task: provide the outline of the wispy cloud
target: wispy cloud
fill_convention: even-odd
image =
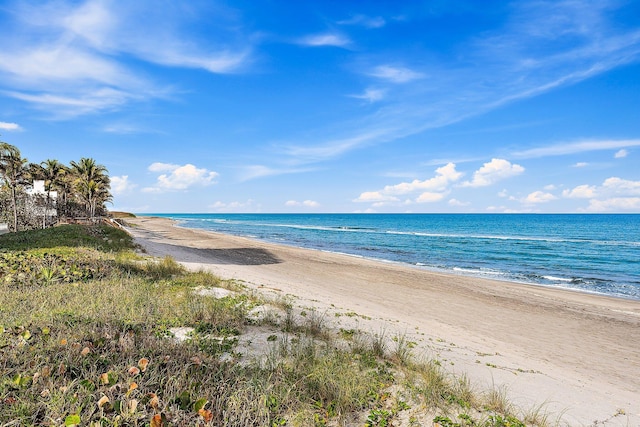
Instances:
[[[378,16],[372,17],[360,14],[357,14],[350,18],[345,20],[338,21],[337,24],[344,25],[350,25],[361,26],[372,29],[385,27],[386,23],[384,18]]]
[[[387,65],[379,65],[367,73],[373,77],[395,83],[406,83],[426,77],[423,73],[415,71],[406,67]]]
[[[627,157],[629,153],[628,150],[624,149],[621,149],[614,154],[614,158],[623,158]]]
[[[353,95],[349,95],[350,97],[364,100],[370,103],[373,103],[384,99],[386,92],[384,89],[380,89],[368,88],[361,94]]]
[[[298,40],[298,43],[305,46],[318,47],[326,46],[343,47],[349,45],[351,42],[348,37],[338,33],[325,33],[321,34],[310,35],[305,37]]]
[[[124,134],[122,135],[132,134],[145,133],[158,134],[163,133],[157,129],[151,129],[147,128],[137,125],[129,123],[110,123],[112,124],[105,125],[102,129],[104,132],[116,134]]]
[[[0,122],[0,130],[11,131],[17,131],[22,130],[22,127],[16,123],[8,122]]]
[[[282,147],[283,151],[289,156],[295,159],[295,163],[307,164],[321,161],[338,156],[355,148],[360,147],[378,141],[382,138],[390,138],[397,129],[376,129],[368,133],[362,133],[349,138],[332,140],[320,145],[313,145],[309,146],[303,145],[291,145]]]
[[[222,38],[198,42],[191,36],[186,35],[185,27],[193,23],[194,14],[192,9],[179,4],[168,4],[162,8],[158,8],[143,0],[124,6],[110,6],[106,1],[92,0],[60,17],[60,23],[63,29],[74,34],[97,51],[108,53],[121,53],[130,54],[147,61],[158,64],[189,68],[199,68],[215,73],[227,73],[236,71],[248,58],[251,47],[245,43],[230,44]],[[206,16],[208,11],[204,8],[198,12]],[[219,21],[213,24],[225,22],[218,14]],[[236,39],[235,35],[226,39],[231,40]]]
[[[239,179],[242,182],[264,177],[299,173],[308,172],[314,170],[313,168],[278,167],[271,167],[263,165],[249,165],[241,168],[241,171]]]
[[[93,91],[89,90],[82,93],[72,90],[64,95],[60,95],[44,92],[39,92],[34,94],[11,91],[5,91],[4,93],[17,99],[30,103],[34,108],[48,112],[50,117],[56,119],[65,119],[74,117],[79,115],[103,111],[107,111],[115,109],[128,102],[139,97],[129,93],[108,88],[100,88]]]
[[[171,90],[169,84],[153,81],[129,62],[130,58],[150,64],[164,66],[202,69],[215,73],[235,72],[250,62],[251,44],[234,37],[231,44],[224,38],[202,42],[183,30],[195,15],[184,10],[177,4],[158,8],[146,1],[118,4],[96,0],[90,0],[80,4],[68,1],[39,2],[35,5],[15,2],[13,9],[15,21],[10,28],[6,28],[0,59],[0,89],[4,94],[23,101],[48,112],[55,118],[67,118],[89,113],[115,109],[131,102],[163,97]]]
[[[640,139],[608,140],[592,140],[573,142],[561,143],[543,147],[534,148],[526,150],[513,152],[512,155],[515,158],[538,158],[552,156],[557,156],[580,153],[593,151],[612,150],[617,150],[626,147],[633,147],[640,146]]]

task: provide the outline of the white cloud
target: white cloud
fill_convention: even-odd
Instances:
[[[569,190],[563,190],[562,196],[568,198],[592,198],[596,196],[596,187],[587,185],[581,185]]]
[[[156,186],[146,188],[142,191],[149,192],[157,192],[177,190],[186,190],[195,186],[207,186],[215,184],[215,179],[218,175],[218,172],[209,171],[204,168],[198,168],[192,164],[178,165],[162,163],[154,163],[148,167],[151,172],[169,172],[158,176]]]
[[[22,130],[21,126],[15,123],[5,122],[0,122],[0,130],[11,131],[15,131]]]
[[[585,185],[580,185],[570,190],[563,191],[562,196],[568,198],[580,198],[589,199],[589,206],[584,210],[592,212],[619,211],[640,211],[640,181],[634,181],[622,179],[618,177],[611,177],[604,180],[601,186]]]
[[[112,194],[115,195],[125,194],[129,192],[134,189],[136,185],[130,182],[127,175],[120,176],[113,176],[110,178],[111,190]]]
[[[338,21],[337,23],[341,25],[354,25],[363,26],[370,29],[379,28],[385,26],[386,22],[382,17],[371,17],[364,15],[358,14],[347,20]]]
[[[382,89],[367,88],[364,93],[357,95],[348,95],[353,98],[366,100],[370,103],[376,102],[381,100],[384,98],[386,91]]]
[[[640,181],[634,181],[626,180],[616,177],[612,177],[605,180],[602,185],[602,191],[608,194],[617,194],[636,195],[640,195]]]
[[[541,191],[536,191],[531,193],[521,201],[526,204],[534,204],[547,203],[558,198],[552,194]]]
[[[320,206],[321,205],[317,202],[312,200],[306,200],[301,202],[293,200],[290,200],[285,203],[285,206],[294,207],[304,207],[315,208]]]
[[[399,67],[387,65],[381,65],[374,68],[369,74],[374,77],[394,83],[405,83],[425,77],[423,73],[417,72],[405,67]]]
[[[343,47],[350,44],[352,42],[345,36],[340,34],[334,33],[326,33],[324,34],[310,35],[299,40],[299,44],[307,46],[315,47],[328,46]]]
[[[421,181],[416,179],[411,182],[406,182],[394,185],[386,186],[382,191],[387,194],[397,195],[411,193],[417,191],[427,190],[440,191],[446,190],[450,184],[457,181],[464,175],[456,170],[456,165],[452,163],[447,163],[449,164],[436,169],[436,177]]]
[[[573,167],[578,168],[580,168],[585,167],[589,165],[587,162],[577,162],[577,163],[573,165]]]
[[[628,153],[628,150],[624,149],[621,149],[614,154],[614,158],[622,158],[627,157]]]
[[[421,194],[420,195],[416,200],[417,203],[431,203],[441,201],[445,196],[446,195],[442,193],[430,192],[425,192]]]
[[[456,171],[456,166],[452,162],[446,165],[436,169],[436,176],[426,180],[414,180],[410,182],[403,182],[398,184],[385,186],[382,190],[375,191],[363,192],[354,202],[374,202],[378,203],[387,202],[398,202],[399,200],[396,196],[420,192],[421,194],[417,197],[416,202],[432,202],[442,200],[448,192],[450,185],[460,179],[463,175],[463,173]]]
[[[480,169],[475,172],[471,181],[465,181],[461,186],[468,187],[479,187],[488,186],[504,179],[518,175],[524,172],[525,169],[521,166],[517,164],[511,164],[508,160],[494,158],[489,162],[484,164]]]

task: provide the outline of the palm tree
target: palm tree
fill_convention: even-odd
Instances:
[[[98,205],[111,200],[111,196],[107,187],[103,183],[92,180],[88,181],[79,181],[78,189],[83,196],[88,206],[88,216],[92,218],[95,217],[96,211]]]
[[[62,179],[66,172],[66,167],[57,160],[53,159],[47,159],[40,164],[42,171],[42,176],[45,181],[45,188],[47,192],[46,205],[46,211],[49,212],[51,208],[51,190],[59,188],[62,184]]]
[[[26,166],[27,160],[22,157],[18,148],[5,142],[0,142],[0,176],[11,191],[11,197],[13,212],[13,230],[18,232],[18,217],[17,194],[18,187],[25,182],[26,174]]]
[[[97,207],[110,200],[111,200],[110,187],[110,182],[106,167],[102,165],[97,164],[95,160],[90,158],[81,158],[79,162],[72,161],[70,164],[72,172],[76,178],[75,186],[81,200],[85,205],[85,209],[88,217],[93,218],[95,215]]]

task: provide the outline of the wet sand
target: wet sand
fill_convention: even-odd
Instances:
[[[254,289],[277,294],[295,296],[300,303],[323,310],[359,314],[362,328],[391,335],[400,334],[419,344],[415,351],[437,359],[451,372],[466,375],[480,388],[504,389],[512,402],[522,408],[531,408],[544,403],[543,409],[553,414],[550,421],[562,416],[562,424],[577,425],[640,426],[640,302],[565,290],[438,273],[402,265],[337,254],[273,244],[211,232],[177,227],[169,219],[141,217],[127,220],[132,226],[129,231],[151,256],[169,255],[192,269],[205,269],[220,277],[241,280]]]

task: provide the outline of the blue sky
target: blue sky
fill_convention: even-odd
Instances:
[[[435,0],[395,2],[249,0],[245,1],[15,1],[0,0],[0,139],[17,146],[32,163],[55,157],[63,163],[91,156],[110,170],[114,199],[111,209],[147,212],[640,212],[640,0],[456,1]]]

